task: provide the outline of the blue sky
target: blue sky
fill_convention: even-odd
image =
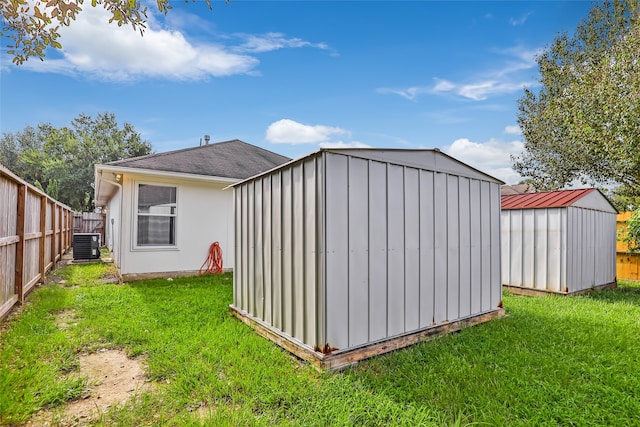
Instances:
[[[326,146],[363,146],[393,148],[437,148],[511,184],[520,180],[510,166],[510,154],[519,154],[523,140],[516,123],[517,101],[526,86],[536,89],[538,74],[534,56],[561,32],[573,32],[592,6],[587,1],[466,1],[230,1],[213,0],[213,12],[202,1],[187,3],[177,0],[165,17],[150,2],[148,27],[143,38],[131,29],[108,24],[104,10],[86,5],[76,22],[62,32],[63,51],[49,51],[44,62],[32,59],[20,67],[12,65],[3,50],[0,68],[0,132],[16,132],[42,122],[65,127],[80,113],[92,115],[112,111],[120,123],[129,122],[160,152],[196,146],[205,133],[215,142],[237,138],[290,157],[297,157]]]

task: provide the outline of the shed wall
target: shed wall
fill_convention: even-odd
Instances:
[[[351,348],[497,309],[501,298],[500,271],[500,214],[499,185],[495,183],[388,163],[329,153],[325,153],[326,165],[326,245],[327,249],[326,278],[326,338],[331,345],[338,348]]]
[[[574,207],[569,207],[567,211],[568,232],[567,265],[567,275],[568,291],[572,292],[612,283],[616,281],[616,214],[612,213]]]
[[[327,344],[340,349],[350,349],[496,310],[501,300],[500,265],[500,189],[498,183],[410,166],[324,151],[237,185],[234,189],[236,256],[233,306],[310,348]]]
[[[565,208],[549,208],[541,209],[504,210],[501,215],[502,227],[502,280],[503,284],[557,292],[562,292],[566,285],[566,255],[567,235],[566,216],[567,212]]]
[[[235,229],[236,247],[234,283],[234,306],[249,313],[291,336],[310,346],[324,342],[323,315],[321,304],[323,292],[319,285],[322,274],[323,257],[321,253],[322,242],[320,238],[322,203],[319,196],[322,182],[321,158],[313,157],[250,181],[235,188]]]
[[[513,209],[502,211],[501,217],[502,227],[502,284],[554,292],[573,292],[615,282],[615,214],[588,209],[569,207],[567,208]]]

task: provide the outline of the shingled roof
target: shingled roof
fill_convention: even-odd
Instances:
[[[190,148],[148,155],[111,162],[105,165],[130,168],[172,172],[231,178],[244,179],[273,168],[291,160],[292,159],[261,148],[236,139]]]

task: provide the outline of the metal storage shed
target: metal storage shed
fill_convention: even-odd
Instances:
[[[234,185],[236,260],[234,275],[234,297],[231,312],[263,335],[316,366],[333,369],[382,353],[413,344],[430,336],[455,330],[502,315],[500,272],[500,181],[435,150],[349,149],[323,149]]]
[[[596,288],[612,287],[616,285],[616,217],[617,211],[598,189],[569,190],[501,196],[502,212],[502,283],[515,293],[534,294],[544,292],[568,294],[581,293]]]

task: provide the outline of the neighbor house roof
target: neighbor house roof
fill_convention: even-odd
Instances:
[[[111,166],[172,172],[240,179],[246,178],[273,168],[292,159],[236,139],[229,141],[221,142],[190,148],[154,154],[111,162],[105,164]]]
[[[518,184],[514,185],[501,185],[501,195],[509,195],[520,194],[531,193],[535,192],[533,185],[529,184]]]
[[[501,195],[501,207],[503,210],[514,209],[556,208],[575,206],[585,207],[613,212],[617,212],[604,195],[597,188],[589,188],[585,189],[565,190],[547,192],[540,192],[520,194]]]

